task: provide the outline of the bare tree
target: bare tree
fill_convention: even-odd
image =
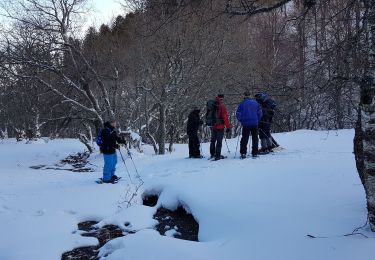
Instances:
[[[361,99],[358,124],[356,128],[355,145],[355,151],[357,166],[366,194],[369,219],[371,230],[375,232],[375,179],[374,160],[375,156],[374,151],[375,140],[374,131],[374,122],[373,115],[375,111],[375,101],[374,97],[375,91],[375,67],[374,63],[375,43],[375,39],[373,35],[375,34],[375,1],[365,1],[366,10],[366,31],[369,49],[368,62],[368,67],[365,73],[361,87]]]
[[[2,1],[3,15],[14,20],[14,26],[3,34],[5,40],[1,42],[8,64],[2,67],[15,77],[37,81],[43,87],[61,98],[60,103],[68,103],[82,114],[81,118],[85,118],[88,123],[94,124],[97,129],[103,122],[103,118],[115,119],[115,114],[107,88],[106,83],[102,76],[82,50],[80,41],[75,39],[75,35],[80,15],[85,14],[85,0],[28,0],[24,1]],[[13,68],[26,66],[33,67],[32,73],[21,73]],[[116,77],[116,70],[112,69],[111,73]],[[41,51],[42,55],[36,55]],[[34,51],[28,53],[30,49]]]

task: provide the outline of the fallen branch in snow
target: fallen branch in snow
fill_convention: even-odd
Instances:
[[[308,234],[307,233],[307,237],[315,239],[316,238],[324,239],[331,238],[347,237],[349,236],[360,235],[366,238],[375,238],[375,237],[370,237],[362,233],[358,232],[354,233],[351,233],[342,235],[326,237],[324,236],[316,236]]]
[[[141,186],[145,183],[141,182],[136,185],[134,190],[133,191],[131,185],[127,185],[128,187],[126,190],[126,192],[123,200],[119,202],[119,208],[123,208],[120,205],[125,203],[126,204],[126,208],[129,208],[133,203],[135,198],[136,198],[141,187]]]
[[[370,237],[360,232],[357,232],[361,229],[362,229],[368,225],[369,218],[367,217],[366,223],[363,225],[354,229],[351,233],[346,234],[342,235],[328,237],[324,236],[316,236],[309,234],[307,234],[307,237],[315,239],[316,238],[330,238],[347,237],[356,235],[360,235],[366,238],[375,238],[375,237]]]

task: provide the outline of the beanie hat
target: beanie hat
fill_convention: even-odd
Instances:
[[[224,98],[224,94],[218,94],[219,99],[220,98]]]

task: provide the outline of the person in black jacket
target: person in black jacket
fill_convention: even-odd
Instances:
[[[276,104],[274,100],[270,99],[266,93],[262,93],[255,94],[256,101],[261,105],[263,114],[259,124],[259,136],[261,143],[261,149],[258,154],[266,154],[273,151],[272,149],[274,148],[273,143],[273,139],[271,135],[271,125],[273,121],[274,111]]]
[[[188,118],[187,127],[187,134],[189,138],[189,158],[202,158],[201,154],[200,153],[200,142],[198,136],[198,132],[199,126],[203,124],[203,122],[200,118],[200,109],[196,107],[194,107],[193,111],[189,114]]]
[[[119,143],[125,144],[125,141],[118,136],[116,130],[115,131],[116,125],[116,121],[108,121],[104,123],[104,127],[101,132],[102,144],[100,147],[100,150],[103,154],[104,159],[103,178],[103,182],[110,183],[116,181],[118,177],[115,174],[116,167],[117,161],[117,155],[116,151],[119,147]]]

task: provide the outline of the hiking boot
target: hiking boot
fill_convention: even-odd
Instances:
[[[104,180],[101,182],[105,183],[109,184],[109,183],[113,184],[114,180],[110,179],[111,180]]]
[[[201,155],[194,155],[196,156],[192,156],[189,158],[194,158],[201,159],[204,157]]]
[[[219,156],[215,156],[215,161],[226,158],[222,155]]]
[[[259,156],[256,154],[252,154],[253,159],[254,158],[257,158]]]
[[[246,158],[246,154],[241,154],[240,157],[240,159],[245,159]]]
[[[114,175],[112,176],[110,181],[113,181],[111,182],[116,181],[118,180],[118,176]]]
[[[258,153],[260,155],[264,155],[269,153],[269,150],[267,148],[263,148],[259,150]]]

